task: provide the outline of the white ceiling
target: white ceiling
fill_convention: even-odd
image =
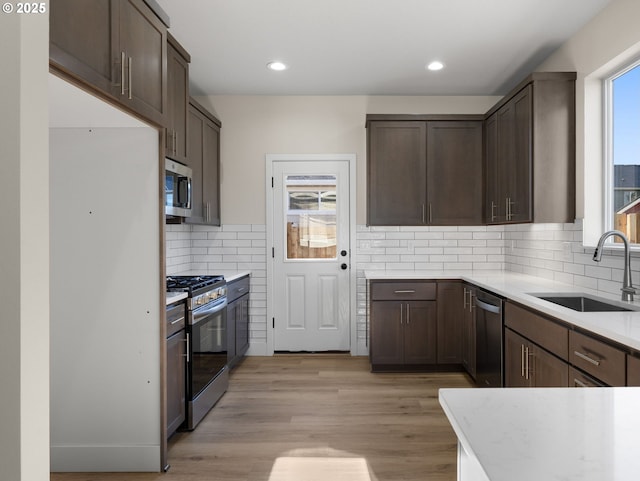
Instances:
[[[156,0],[171,18],[171,32],[191,54],[191,85],[193,94],[284,95],[503,95],[599,12],[610,0]],[[267,71],[266,64],[275,59],[289,63],[290,69],[284,72]],[[436,73],[425,70],[425,65],[434,58],[446,63],[446,69]]]

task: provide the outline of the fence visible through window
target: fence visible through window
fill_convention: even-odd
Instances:
[[[287,259],[331,259],[337,257],[336,237],[336,185],[337,179],[335,175],[289,175],[286,179],[286,194],[287,198],[285,203],[286,215]]]

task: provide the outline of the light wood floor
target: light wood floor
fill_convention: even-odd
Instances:
[[[232,372],[229,390],[193,433],[177,433],[170,441],[169,452],[170,471],[163,474],[51,474],[51,481],[216,481],[220,480],[239,481],[451,481],[456,479],[456,438],[438,403],[438,387],[472,387],[468,378],[461,373],[403,374],[394,373],[374,374],[369,372],[368,359],[336,355],[281,355],[273,357],[249,357]]]

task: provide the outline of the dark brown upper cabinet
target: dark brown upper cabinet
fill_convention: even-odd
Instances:
[[[192,212],[190,217],[186,218],[185,222],[195,224],[220,225],[220,187],[219,183],[220,155],[220,133],[221,123],[205,108],[194,99],[190,99],[188,110],[188,164],[192,170],[193,179],[192,184]]]
[[[187,153],[187,127],[189,96],[189,68],[190,56],[169,32],[168,36],[167,59],[168,84],[167,107],[167,124],[165,136],[165,156],[184,164],[188,164]]]
[[[483,217],[482,116],[455,116],[367,115],[367,146],[368,190],[367,217],[369,225],[465,225],[482,224]]]
[[[493,224],[539,222],[573,222],[575,218],[575,85],[576,73],[533,73],[488,112],[485,124],[485,147],[486,223]]]
[[[483,218],[482,121],[432,121],[427,123],[427,222],[433,225],[471,225],[482,224]]]
[[[50,6],[50,65],[60,73],[91,88],[102,96],[112,99],[146,120],[161,126],[166,124],[167,72],[167,27],[143,0],[53,0]]]
[[[520,223],[532,221],[531,185],[532,181],[531,128],[531,87],[527,86],[487,120],[486,136],[487,194],[487,216],[489,223],[506,222]]]
[[[426,123],[419,121],[374,121],[367,124],[368,186],[367,212],[369,225],[422,225],[426,223],[426,165]]]

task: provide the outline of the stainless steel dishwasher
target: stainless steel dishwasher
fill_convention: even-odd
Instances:
[[[476,383],[478,387],[503,387],[503,299],[493,294],[477,288],[475,297],[476,335]]]

